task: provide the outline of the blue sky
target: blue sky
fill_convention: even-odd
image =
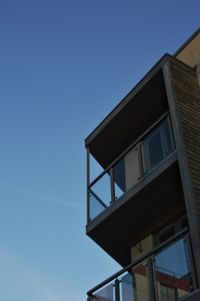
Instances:
[[[87,0],[0,0],[0,7],[0,184],[0,299],[7,301],[45,301],[86,300],[85,292],[120,268],[113,261],[85,235],[85,198],[86,192],[84,139],[165,52],[173,53],[199,26],[200,1],[196,0],[186,1],[109,0],[105,1]]]

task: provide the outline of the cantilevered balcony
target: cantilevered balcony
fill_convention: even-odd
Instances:
[[[141,136],[118,158],[94,180],[88,186],[88,217],[86,230],[88,235],[92,238],[117,261],[124,266],[130,262],[130,247],[140,239],[144,235],[153,230],[154,224],[158,225],[160,219],[162,223],[178,215],[183,213],[184,209],[182,191],[173,137],[168,113],[166,113]]]
[[[187,229],[183,229],[178,233],[136,260],[92,289],[88,293],[88,301],[135,301],[174,301],[178,300],[191,301],[199,301],[200,296],[200,292],[196,287],[196,281],[192,257],[190,251],[190,241],[187,233]]]
[[[97,217],[115,203],[123,199],[124,195],[128,193],[131,189],[142,181],[156,169],[168,161],[169,162],[176,160],[175,151],[172,132],[170,122],[167,113],[160,119],[127,149],[121,156],[88,185],[88,215],[87,222],[90,223]]]

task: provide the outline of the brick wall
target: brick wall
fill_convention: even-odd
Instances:
[[[199,222],[200,220],[200,88],[197,77],[193,71],[189,72],[178,66],[172,63],[170,65],[172,80],[176,96],[176,106],[178,115],[182,130],[188,164],[190,171],[193,189],[194,194],[196,203],[196,207],[198,214]]]

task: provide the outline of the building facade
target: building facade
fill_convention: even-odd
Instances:
[[[87,218],[86,233],[90,237],[114,259],[122,266],[121,270],[99,284],[88,292],[88,300],[113,301],[166,301],[185,300],[200,301],[200,295],[200,28],[192,36],[173,56],[166,54],[157,63],[117,106],[85,140],[87,152]],[[102,170],[97,177],[91,179],[91,157],[97,161]]]

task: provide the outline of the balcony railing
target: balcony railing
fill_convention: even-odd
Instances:
[[[170,123],[168,115],[166,113],[161,119],[130,146],[123,154],[97,177],[91,182],[88,178],[88,210],[87,223],[91,221],[108,208],[112,204],[120,199],[123,195],[168,158],[174,152],[174,142]]]
[[[190,294],[196,288],[194,272],[192,265],[192,260],[190,256],[189,241],[186,228],[172,238],[169,239],[153,250],[140,257],[123,269],[98,285],[87,293],[88,295],[88,301],[168,301],[172,301],[179,300]]]

